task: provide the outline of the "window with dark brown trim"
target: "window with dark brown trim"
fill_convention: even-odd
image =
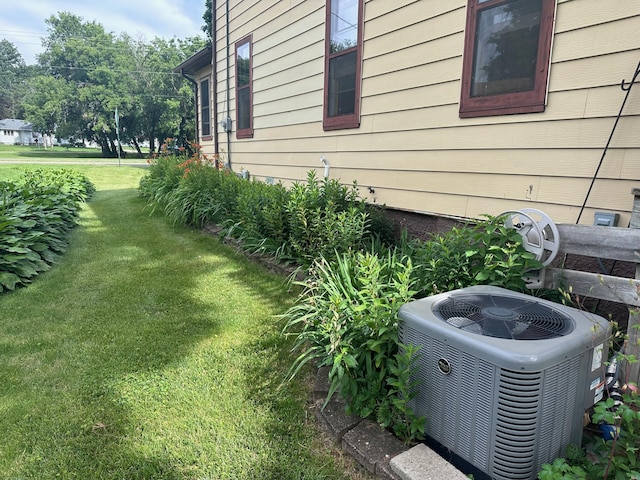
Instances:
[[[239,41],[235,45],[235,63],[236,85],[236,139],[253,137],[252,85],[252,37],[249,36]]]
[[[211,135],[211,128],[210,105],[210,96],[209,79],[207,78],[200,81],[200,94],[201,123],[201,136],[206,137]]]
[[[460,118],[468,117],[538,112],[544,111],[549,67],[555,0],[468,0],[460,109]]]
[[[330,130],[360,127],[360,103],[363,11],[364,5],[363,0],[327,0],[326,9],[325,62],[323,129]]]

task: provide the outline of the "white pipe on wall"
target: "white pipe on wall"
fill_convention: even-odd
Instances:
[[[324,166],[324,178],[327,179],[328,179],[329,175],[330,167],[329,161],[323,156],[322,155],[320,159]]]

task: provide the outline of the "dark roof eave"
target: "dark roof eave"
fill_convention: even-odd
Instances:
[[[199,51],[172,70],[176,73],[183,73],[193,74],[202,69],[212,64],[212,48],[209,46]]]

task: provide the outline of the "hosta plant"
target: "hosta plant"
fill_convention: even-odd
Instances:
[[[25,172],[16,182],[0,182],[0,292],[13,290],[20,285],[25,285],[33,281],[38,274],[46,271],[67,246],[66,237],[70,229],[76,224],[81,202],[87,199],[95,189],[86,177],[76,172],[64,169],[52,170],[38,170]]]

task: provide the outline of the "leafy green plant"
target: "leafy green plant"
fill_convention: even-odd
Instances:
[[[241,220],[239,227],[245,248],[253,253],[270,254],[281,260],[294,260],[294,255],[289,243],[290,228],[286,208],[289,198],[289,191],[281,184],[267,184],[260,182],[244,182],[244,187],[239,194],[238,205],[238,213]]]
[[[289,201],[286,208],[289,220],[289,242],[296,256],[307,264],[320,256],[330,256],[335,251],[342,253],[352,248],[357,249],[362,246],[362,240],[369,232],[369,222],[363,201],[359,199],[355,185],[351,189],[341,185],[335,180],[324,179],[320,181],[316,178],[316,174],[313,170],[308,173],[307,182],[294,184],[290,191]]]
[[[538,475],[539,480],[587,480],[588,478],[586,473],[580,466],[571,465],[563,458],[556,458],[552,464],[545,464]]]
[[[614,407],[614,400],[610,398],[597,404],[594,408],[593,422],[611,425],[616,433],[612,440],[599,439],[590,447],[592,455],[588,462],[590,473],[600,475],[596,478],[611,479],[640,479],[640,398],[636,395],[623,395],[623,404]]]
[[[419,382],[412,377],[415,371],[414,363],[419,354],[419,347],[412,345],[401,345],[400,351],[395,357],[395,361],[390,364],[391,375],[386,379],[389,386],[386,408],[381,408],[378,413],[378,421],[384,428],[391,427],[397,437],[410,440],[424,438],[425,432],[425,417],[416,415],[409,403],[416,395]]]
[[[512,290],[523,292],[527,291],[523,275],[528,271],[538,269],[542,266],[531,253],[524,249],[520,235],[512,228],[505,227],[502,219],[497,217],[489,217],[473,225],[455,227],[444,233],[434,235],[431,239],[423,242],[408,242],[405,247],[417,266],[415,272],[416,282],[421,288],[420,297],[480,284],[499,286]]]
[[[81,202],[87,199],[94,191],[93,185],[83,176],[73,171],[61,169],[53,170],[39,170],[27,171],[15,182],[0,182],[0,292],[14,290],[16,286],[29,284],[39,274],[49,269],[66,247],[66,236],[71,228],[76,224]]]
[[[178,185],[183,172],[179,167],[183,160],[177,156],[162,155],[150,162],[150,167],[147,174],[139,181],[139,192],[144,198],[148,200],[150,206],[163,208],[164,204]]]
[[[307,265],[320,255],[333,255],[334,251],[343,252],[362,247],[364,239],[370,236],[369,212],[375,212],[376,227],[388,239],[390,226],[381,219],[380,211],[368,208],[358,196],[355,185],[350,188],[343,186],[336,180],[317,180],[314,170],[310,172],[306,184],[294,184],[290,191],[280,184],[270,185],[242,178],[225,169],[219,169],[198,151],[191,155],[164,147],[162,153],[152,163],[149,174],[140,181],[140,195],[147,199],[152,210],[160,209],[177,223],[190,225],[199,228],[211,222],[221,227],[225,235],[240,238],[248,250],[268,254]]]
[[[297,302],[284,316],[288,321],[284,331],[295,336],[294,350],[301,352],[293,364],[290,374],[291,378],[309,361],[316,361],[319,366],[330,366],[328,402],[337,391],[345,399],[348,411],[364,418],[371,417],[394,430],[406,440],[416,439],[421,435],[420,422],[406,404],[411,398],[409,378],[412,349],[401,351],[398,336],[398,309],[413,297],[412,263],[409,258],[399,258],[390,250],[384,258],[372,253],[356,252],[343,253],[332,262],[323,256],[314,262],[307,279],[299,283],[304,289]]]

